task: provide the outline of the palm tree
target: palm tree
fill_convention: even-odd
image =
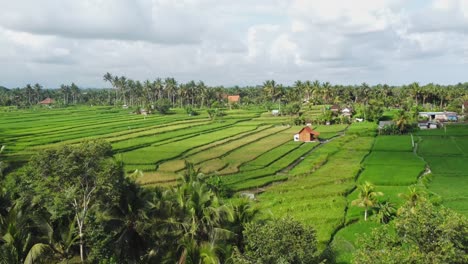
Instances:
[[[115,90],[115,102],[113,103],[116,103],[118,99],[117,100],[118,95],[117,90],[117,85],[116,81],[118,81],[118,79],[117,77],[113,77],[108,71],[103,77],[103,80],[107,82],[111,83],[112,86]]]
[[[358,199],[352,201],[351,203],[352,205],[360,207],[365,208],[364,216],[364,220],[367,221],[368,211],[369,208],[374,206],[377,202],[376,198],[379,196],[383,196],[383,193],[374,191],[375,190],[375,186],[370,183],[366,181],[365,183],[358,186],[359,190],[360,190],[359,194]]]
[[[18,202],[9,209],[9,211],[4,222],[0,227],[0,234],[4,244],[0,246],[0,252],[3,253],[9,252],[6,257],[10,261],[4,263],[32,263],[41,258],[43,259],[47,256],[52,256],[53,252],[47,242],[47,234],[51,232],[51,228],[41,215],[37,214],[38,210],[34,205],[27,205],[21,206]]]
[[[206,100],[208,96],[209,91],[208,87],[203,83],[205,82],[199,81],[197,84],[197,90],[201,100],[200,104],[200,108],[203,108]]]
[[[408,193],[400,193],[398,196],[403,199],[404,199],[411,209],[413,212],[414,210],[414,209],[418,203],[426,200],[426,193],[423,191],[417,188],[415,187],[417,186],[412,186],[408,187]]]
[[[37,83],[35,84],[34,85],[34,93],[36,97],[36,103],[40,102],[41,100],[42,86]]]
[[[32,94],[33,96],[34,91],[30,84],[27,84],[25,88],[25,91],[27,95],[28,101],[28,105],[31,105],[32,104],[31,100]]]
[[[161,78],[156,78],[153,84],[156,100],[164,98],[163,97],[163,93],[166,88],[167,91],[167,86],[165,89],[164,84]],[[170,101],[170,95],[168,91],[168,98]]]
[[[328,82],[324,82],[322,85],[322,91],[323,99],[324,103],[330,103],[330,98],[333,98],[333,90],[331,84]]]
[[[407,130],[411,123],[411,118],[408,113],[407,111],[401,110],[400,109],[394,119],[396,125],[400,133],[401,134],[407,131]]]
[[[230,215],[229,210],[226,206],[222,205],[213,191],[209,189],[208,185],[204,183],[202,176],[199,172],[199,169],[195,169],[192,163],[186,163],[186,170],[182,180],[182,185],[175,189],[174,191],[179,207],[184,213],[180,223],[183,232],[182,236],[179,240],[180,253],[179,258],[179,263],[200,263],[201,260],[207,257],[211,259],[218,258],[219,253],[217,253],[219,248],[226,244],[225,241],[234,235],[226,226]],[[208,254],[207,250],[211,253]]]
[[[125,195],[121,196],[118,205],[108,209],[105,214],[107,224],[110,228],[110,230],[117,230],[117,235],[115,245],[116,253],[120,260],[129,263],[139,263],[141,256],[143,256],[146,250],[146,243],[144,237],[144,227],[147,221],[149,220],[146,211],[149,205],[150,195],[149,191],[142,188],[132,181],[128,181],[124,188]]]
[[[173,78],[166,78],[164,82],[165,84],[165,90],[166,90],[168,94],[168,98],[171,100],[173,108],[175,106],[175,102],[176,102],[175,98],[178,91],[177,91],[178,89],[176,80]],[[182,105],[181,106],[182,108]]]
[[[236,245],[239,250],[243,253],[244,245],[244,241],[243,232],[247,223],[252,222],[253,220],[259,212],[259,210],[257,207],[253,207],[250,201],[245,199],[235,205],[231,205],[232,216],[232,227],[230,228],[234,234],[236,234],[235,241],[236,239]]]
[[[410,90],[409,90],[411,94],[414,98],[416,103],[417,106],[418,104],[418,99],[421,92],[421,87],[420,89],[419,83],[415,82],[413,82],[409,87]]]
[[[72,95],[73,100],[73,104],[76,104],[77,102],[77,98],[79,95],[80,91],[78,87],[75,83],[72,82],[71,86],[70,87],[70,91]]]
[[[377,210],[377,218],[379,222],[385,224],[389,222],[395,217],[396,213],[396,209],[393,203],[386,201],[378,203],[377,203],[375,207],[373,208]]]
[[[271,98],[272,102],[274,102],[276,101],[279,94],[278,90],[278,86],[274,80],[268,80],[263,83],[263,90],[265,94],[265,96]]]

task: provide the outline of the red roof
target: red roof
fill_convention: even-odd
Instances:
[[[240,100],[240,96],[238,95],[231,95],[226,98],[228,98],[228,102],[239,102]]]
[[[312,129],[308,126],[307,126],[303,128],[298,132],[299,135],[302,131],[306,130],[305,131],[308,133],[312,134],[316,136],[320,135],[320,133]]]
[[[47,98],[42,101],[38,103],[40,104],[52,104],[56,102],[54,100],[50,98]]]

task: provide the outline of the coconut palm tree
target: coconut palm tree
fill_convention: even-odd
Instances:
[[[375,190],[375,186],[372,184],[366,181],[365,183],[358,186],[359,192],[359,194],[358,199],[352,201],[351,204],[355,206],[361,207],[365,209],[364,216],[364,220],[367,221],[368,211],[368,209],[372,207],[376,204],[377,200],[376,198],[379,196],[383,196],[383,192],[376,192]]]
[[[176,95],[178,91],[178,86],[177,81],[173,78],[166,78],[164,81],[164,85],[165,85],[164,89],[166,90],[168,97],[168,98],[172,103],[172,107],[175,107],[176,97]]]
[[[415,186],[410,186],[407,193],[400,193],[398,196],[403,199],[404,199],[411,209],[411,210],[415,210],[414,209],[418,203],[426,200],[426,193],[420,189],[419,189]]]
[[[263,90],[266,97],[271,98],[272,102],[275,102],[280,94],[279,91],[280,90],[278,86],[280,86],[273,80],[268,80],[263,83]]]
[[[221,256],[222,248],[226,241],[235,235],[226,227],[231,214],[227,206],[222,205],[215,194],[202,179],[199,169],[195,169],[192,163],[186,163],[186,170],[182,180],[182,184],[174,190],[178,206],[184,213],[180,221],[181,230],[183,230],[182,236],[179,240],[179,263],[199,263],[203,258],[217,259]],[[218,263],[219,261],[213,262]]]
[[[377,203],[374,208],[377,212],[377,220],[381,223],[385,224],[389,222],[395,217],[396,213],[396,208],[393,203],[386,201],[378,203]]]
[[[9,210],[4,222],[0,227],[0,238],[3,243],[0,247],[1,256],[6,253],[8,254],[4,257],[9,261],[3,263],[34,263],[39,259],[43,259],[54,256],[51,248],[47,243],[47,234],[51,233],[51,229],[43,216],[36,212],[41,212],[33,205],[21,205],[17,202]]]
[[[400,109],[394,119],[395,124],[397,127],[400,133],[401,134],[406,132],[411,124],[411,118],[408,113],[407,111],[401,110]]]

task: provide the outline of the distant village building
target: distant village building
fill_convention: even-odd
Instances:
[[[278,116],[279,114],[279,110],[275,109],[276,110],[272,110],[272,115],[274,116]]]
[[[390,126],[395,124],[395,122],[393,121],[379,121],[378,128],[380,130],[387,126]]]
[[[447,121],[458,121],[458,114],[454,112],[419,112],[419,116],[423,118],[425,118],[430,121],[446,122]]]
[[[55,102],[55,100],[48,97],[49,98],[47,98],[42,101],[38,103],[42,105],[47,105],[54,104]]]
[[[464,101],[466,102],[463,102],[462,107],[462,112],[468,112],[468,101]]]
[[[240,103],[240,95],[230,95],[227,97],[228,101],[229,104],[236,103]]]
[[[342,115],[347,117],[351,117],[352,113],[352,109],[346,107],[341,110]]]
[[[308,126],[307,126],[303,128],[298,132],[298,133],[294,135],[294,141],[299,141],[308,142],[318,140],[318,135],[319,137],[320,133],[314,130]]]
[[[332,105],[330,108],[331,111],[333,112],[337,112],[341,109],[340,108],[339,106],[335,104],[336,105]]]
[[[436,129],[437,127],[437,123],[430,121],[420,121],[418,122],[418,126],[421,130],[430,129]]]

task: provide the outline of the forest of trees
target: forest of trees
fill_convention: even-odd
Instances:
[[[28,107],[36,105],[47,96],[55,99],[57,105],[73,105],[77,104],[98,105],[127,105],[131,107],[147,107],[155,104],[158,100],[167,99],[173,107],[209,108],[215,105],[226,103],[226,96],[234,94],[241,96],[242,105],[262,105],[269,109],[273,108],[277,103],[286,104],[309,102],[314,105],[325,104],[353,105],[358,104],[369,105],[377,102],[385,107],[398,107],[405,104],[427,107],[433,110],[445,110],[460,111],[462,103],[468,100],[468,83],[461,83],[454,85],[442,85],[434,84],[420,85],[416,82],[408,85],[397,86],[379,85],[371,86],[365,83],[353,86],[333,85],[329,82],[309,81],[297,81],[291,86],[285,86],[272,80],[266,81],[262,84],[254,87],[209,87],[203,81],[182,83],[177,82],[174,78],[170,78],[140,81],[131,79],[124,76],[115,76],[107,72],[102,78],[114,88],[110,89],[81,89],[74,83],[67,85],[63,84],[59,89],[46,89],[38,83],[20,88],[8,89],[0,87],[0,105],[7,106]]]

